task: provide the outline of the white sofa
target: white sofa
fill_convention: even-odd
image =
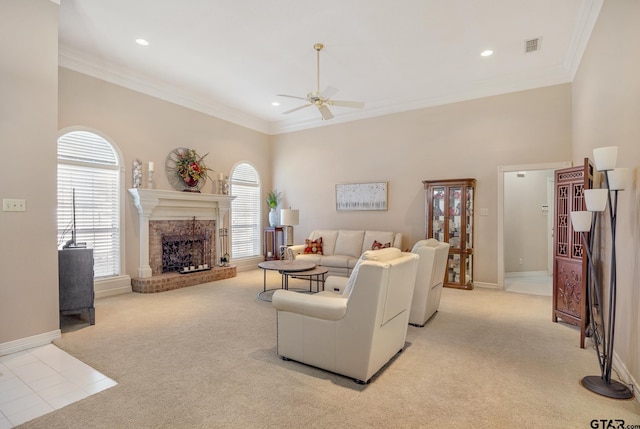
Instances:
[[[316,230],[311,232],[308,239],[312,241],[322,238],[322,254],[304,254],[305,244],[295,245],[289,248],[294,252],[296,259],[309,261],[328,269],[328,275],[348,277],[362,254],[366,251],[371,250],[375,240],[384,245],[390,243],[391,247],[401,249],[402,243],[402,234],[384,231],[362,230]]]
[[[297,361],[350,377],[361,383],[366,383],[405,346],[410,308],[419,257],[413,253],[405,253],[393,248],[376,251],[365,252],[350,277],[342,295],[326,292],[310,295],[287,290],[277,290],[273,295],[272,305],[277,311],[277,353],[283,358]]]

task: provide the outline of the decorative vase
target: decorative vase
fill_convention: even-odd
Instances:
[[[271,208],[269,214],[269,223],[271,227],[276,227],[278,223],[278,218],[276,208]]]
[[[184,179],[184,182],[186,186],[183,190],[183,191],[188,192],[200,192],[201,182],[200,180],[197,180],[193,178],[189,177],[188,179]]]

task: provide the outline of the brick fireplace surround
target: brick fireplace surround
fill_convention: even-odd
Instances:
[[[219,226],[224,225],[224,217],[229,213],[232,196],[135,188],[129,190],[138,211],[139,221],[139,257],[138,278],[132,278],[132,291],[140,293],[150,293],[166,291],[237,276],[236,266],[223,267],[215,266],[220,259],[221,239],[218,232]],[[150,234],[150,221],[193,221],[194,218],[212,226],[214,239],[212,249],[212,270],[184,274],[176,273],[163,273],[157,267],[157,262],[151,263],[150,255],[159,245],[155,241],[161,238],[161,234],[157,232]],[[162,225],[170,225],[172,222],[154,222],[154,229]]]

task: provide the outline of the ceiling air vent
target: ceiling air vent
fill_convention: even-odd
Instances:
[[[525,41],[525,53],[529,53],[538,51],[540,48],[540,38],[534,38]]]

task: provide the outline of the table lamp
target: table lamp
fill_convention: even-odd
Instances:
[[[293,230],[293,226],[299,224],[299,210],[293,210],[291,208],[287,209],[281,209],[280,220],[281,218],[281,225],[286,227],[286,238],[285,242],[286,246],[292,246],[294,243]]]

